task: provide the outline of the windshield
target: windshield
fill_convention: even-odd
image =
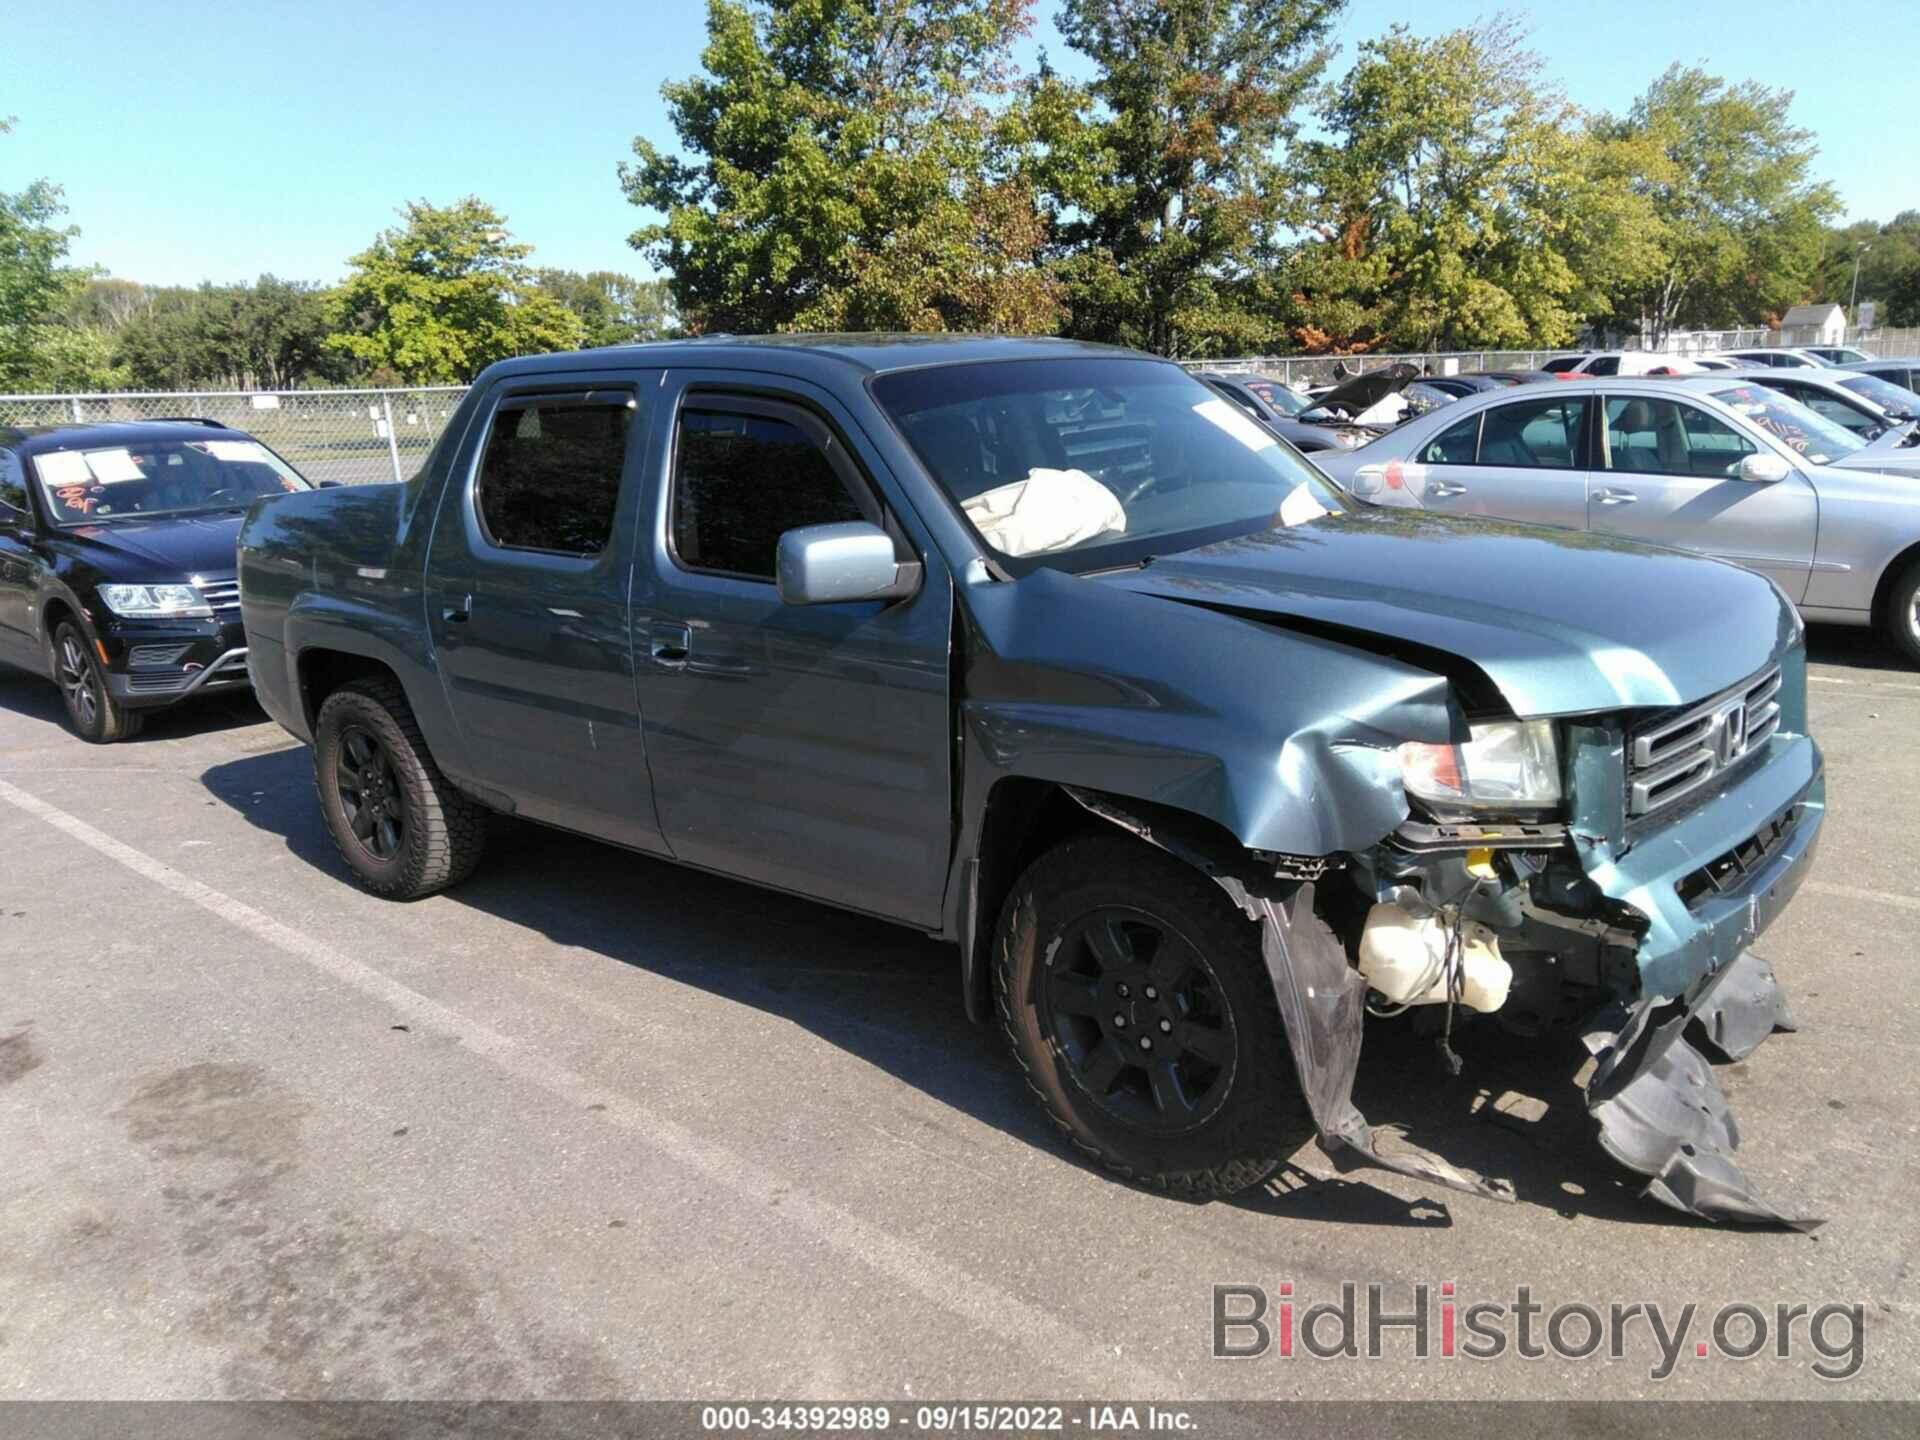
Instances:
[[[1244,382],[1247,389],[1257,395],[1279,413],[1286,416],[1296,416],[1307,407],[1307,398],[1283,383],[1263,377],[1252,377]]]
[[[1715,396],[1759,428],[1818,465],[1862,450],[1863,442],[1842,427],[1784,395],[1760,385],[1740,385],[1714,391]]]
[[[1127,563],[1256,530],[1302,524],[1343,506],[1334,485],[1237,407],[1170,363],[1149,360],[1070,358],[939,366],[882,376],[871,384],[874,396],[982,539],[1018,574],[1042,564],[1078,571]]]
[[[261,496],[310,489],[307,482],[258,441],[241,438],[168,438],[107,447],[43,452],[32,457],[50,517],[55,524],[97,523],[240,508]]]
[[[1839,384],[1875,404],[1892,416],[1902,419],[1920,417],[1920,394],[1871,374],[1862,374],[1840,379]]]

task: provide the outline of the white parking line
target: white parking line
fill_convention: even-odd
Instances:
[[[1803,887],[1807,891],[1837,898],[1845,898],[1886,905],[1892,907],[1920,911],[1920,897],[1908,896],[1895,893],[1816,880],[1808,880]]]
[[[567,1069],[531,1048],[401,984],[383,973],[191,877],[1,779],[0,799],[191,903],[391,1007],[418,1029],[437,1031],[518,1079],[538,1087],[584,1113],[588,1106],[604,1107],[603,1117],[762,1210],[768,1224],[788,1224],[807,1231],[813,1240],[879,1271],[940,1307],[989,1331],[1005,1335],[1051,1366],[1080,1377],[1093,1392],[1175,1398],[1184,1387],[1135,1361],[1120,1359],[1116,1347],[822,1198],[792,1186],[791,1177],[773,1173],[622,1094]]]

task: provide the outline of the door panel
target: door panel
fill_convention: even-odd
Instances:
[[[1589,524],[1592,529],[1698,551],[1742,564],[1770,577],[1796,602],[1804,597],[1816,541],[1817,503],[1814,491],[1797,468],[1783,481],[1763,485],[1734,478],[1731,472],[1742,457],[1760,448],[1710,412],[1684,401],[1617,395],[1604,397],[1599,440],[1600,455],[1590,495]]]
[[[545,376],[541,387],[508,384],[449,481],[432,541],[426,599],[439,672],[478,781],[512,799],[520,814],[644,849],[662,851],[633,684],[628,597],[654,372],[624,373],[597,389],[569,377],[565,390]]]
[[[636,572],[634,614],[637,685],[663,829],[677,859],[928,927],[939,923],[951,837],[948,665],[952,599],[948,574],[850,416],[822,391],[784,379],[780,395],[741,396],[736,376],[688,372],[670,376],[652,443],[654,462],[670,479],[647,522],[652,560]],[[774,541],[787,528],[851,515],[884,522],[901,549],[926,563],[925,583],[911,600],[800,607],[782,604],[772,581]]]
[[[32,630],[32,607],[42,566],[36,547],[37,535],[22,462],[12,452],[0,452],[0,661],[41,671],[45,664]]]

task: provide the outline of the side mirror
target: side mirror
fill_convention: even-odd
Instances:
[[[1756,452],[1743,457],[1734,468],[1734,476],[1743,481],[1760,484],[1778,483],[1788,478],[1793,468],[1785,459],[1770,453]]]
[[[871,600],[899,600],[915,595],[921,583],[923,566],[918,561],[898,562],[893,540],[876,525],[861,521],[801,527],[782,534],[778,542],[776,571],[779,596],[785,604],[808,605]]]

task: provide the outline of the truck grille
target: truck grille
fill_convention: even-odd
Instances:
[[[1781,672],[1776,666],[1746,682],[1678,714],[1660,719],[1632,733],[1628,748],[1628,815],[1635,818],[1652,814],[1706,788],[1762,748],[1779,727]]]
[[[209,607],[217,614],[234,612],[240,607],[238,579],[227,580],[199,581],[196,585]]]

